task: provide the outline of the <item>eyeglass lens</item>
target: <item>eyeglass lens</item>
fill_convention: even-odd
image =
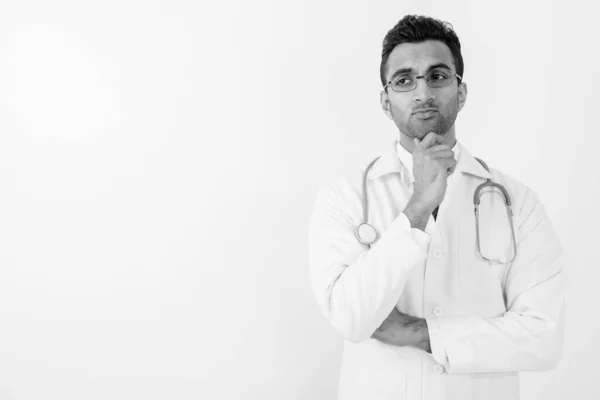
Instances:
[[[428,72],[424,77],[424,78],[429,86],[434,88],[448,86],[453,81],[454,75],[449,71],[445,69],[438,69]],[[398,91],[408,91],[414,89],[417,85],[417,75],[410,73],[404,73],[393,78],[391,84],[393,90]]]

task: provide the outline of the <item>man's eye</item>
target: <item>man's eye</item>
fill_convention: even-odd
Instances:
[[[431,79],[434,80],[440,80],[447,79],[448,77],[448,75],[444,73],[440,72],[435,72],[431,75]]]
[[[412,77],[408,76],[400,76],[395,80],[395,84],[400,85],[407,85],[411,83],[412,81]]]

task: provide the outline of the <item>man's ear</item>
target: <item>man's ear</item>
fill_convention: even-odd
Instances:
[[[459,107],[458,111],[461,111],[465,104],[467,99],[468,90],[467,85],[467,84],[463,82],[459,85],[458,90],[458,95]]]
[[[393,120],[393,116],[391,110],[391,103],[388,95],[386,91],[382,90],[380,93],[380,104],[383,111],[386,116],[391,120]]]

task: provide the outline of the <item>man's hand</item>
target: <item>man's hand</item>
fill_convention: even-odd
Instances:
[[[449,145],[443,143],[443,138],[434,132],[430,132],[420,141],[415,137],[415,142],[416,146],[412,153],[413,159],[413,171],[415,180],[414,185],[414,192],[405,209],[405,213],[411,222],[412,227],[424,230],[425,227],[433,210],[440,205],[444,198],[447,187],[447,176],[452,173],[456,165],[454,154]]]
[[[422,349],[427,352],[431,352],[427,325],[425,319],[415,317],[404,314],[399,311],[394,307],[391,313],[382,324],[374,333],[371,337],[386,344],[397,346],[410,346]]]

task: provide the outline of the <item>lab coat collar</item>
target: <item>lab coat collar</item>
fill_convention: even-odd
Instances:
[[[393,173],[397,173],[402,175],[406,170],[402,164],[400,160],[396,151],[396,140],[389,145],[385,148],[384,152],[375,163],[370,170],[368,174],[368,179],[372,180],[383,176],[389,174]]]
[[[381,156],[375,163],[369,172],[368,178],[372,180],[391,173],[399,173],[403,182],[410,187],[411,178],[409,170],[403,166],[398,156],[396,146],[398,140],[394,140],[385,150]],[[455,173],[459,171],[464,174],[468,174],[487,179],[492,179],[492,176],[485,169],[466,149],[457,139],[456,146],[459,146],[460,155],[456,165]]]
[[[457,163],[455,171],[459,171],[464,174],[468,174],[482,178],[487,179],[492,179],[492,175],[486,170],[480,162],[476,160],[458,140],[457,143],[460,147],[461,156]]]

